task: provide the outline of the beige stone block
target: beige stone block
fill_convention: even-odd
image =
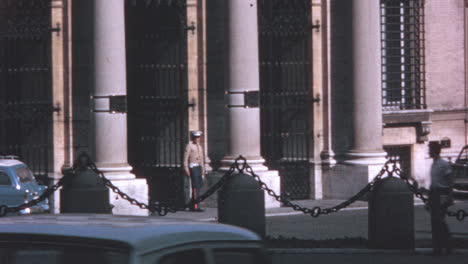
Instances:
[[[323,187],[323,199],[349,199],[360,191],[371,181],[376,177],[383,167],[382,165],[352,165],[338,164],[332,168],[323,171],[324,176]]]
[[[266,184],[268,188],[272,189],[277,195],[281,195],[280,188],[280,176],[278,175],[278,171],[268,170],[270,171],[255,172],[255,174],[259,176],[262,181]],[[207,188],[213,185],[221,179],[226,173],[218,171],[213,171],[215,172],[210,172],[207,176]],[[271,196],[265,191],[265,208],[274,208],[279,207],[282,205]],[[217,206],[217,193],[215,193],[206,200],[206,204],[213,207]],[[203,192],[206,190],[202,190],[202,194]]]
[[[415,144],[416,142],[416,128],[412,126],[407,126],[409,127],[392,127],[384,128],[383,133],[383,145],[408,145]]]
[[[112,183],[122,191],[139,202],[143,203],[148,204],[148,187],[146,179],[132,179],[130,180],[113,180]],[[116,215],[149,215],[149,210],[140,208],[123,199],[118,195],[111,190],[110,190],[110,202],[114,207],[112,213]]]

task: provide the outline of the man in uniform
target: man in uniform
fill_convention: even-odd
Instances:
[[[191,179],[192,195],[192,200],[195,201],[199,197],[200,193],[199,193],[203,183],[203,179],[205,174],[204,158],[204,154],[201,144],[200,146],[200,141],[202,133],[201,131],[191,131],[190,135],[191,141],[187,145],[185,149],[184,158],[184,169],[187,175]],[[200,212],[205,211],[200,208],[198,203],[194,203],[192,208],[189,208],[193,211]]]

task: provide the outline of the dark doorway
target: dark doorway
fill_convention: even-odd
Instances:
[[[281,189],[283,194],[289,194],[291,199],[302,199],[309,198],[310,179],[309,150],[311,143],[311,92],[312,88],[311,49],[311,34],[312,28],[311,21],[311,0],[259,0],[260,56],[261,132],[262,155],[266,160],[267,167],[279,171],[281,178]]]
[[[51,41],[51,5],[50,0],[0,0],[0,155],[16,155],[30,167],[34,173],[43,183],[47,183],[47,176],[52,158],[52,120],[54,108],[52,101]]]
[[[133,166],[135,175],[148,179],[150,202],[166,203],[177,206],[183,204],[184,200],[183,176],[182,163],[184,146],[187,141],[187,73],[186,6],[185,1],[168,1],[128,0],[126,4],[127,66],[128,120],[128,133],[129,163]]]

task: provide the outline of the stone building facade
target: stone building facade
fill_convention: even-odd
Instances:
[[[241,154],[267,184],[275,190],[294,199],[319,199],[346,198],[355,193],[374,177],[388,158],[399,159],[401,168],[426,186],[430,160],[427,153],[428,141],[444,141],[443,156],[453,159],[467,142],[467,2],[462,0],[348,0],[14,0],[0,0],[0,57],[0,154],[16,154],[31,166],[37,176],[50,184],[62,177],[62,169],[71,166],[75,157],[82,152],[90,153],[100,170],[125,192],[141,201],[180,204],[184,203],[186,182],[181,167],[182,152],[190,130],[203,130],[209,182],[218,180]],[[115,213],[147,214],[111,193]],[[59,212],[59,196],[53,199],[53,209]],[[266,198],[267,206],[280,206],[272,198]]]

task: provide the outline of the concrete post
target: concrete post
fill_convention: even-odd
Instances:
[[[401,179],[394,177],[387,177],[377,183],[369,199],[368,226],[369,224],[369,243],[371,248],[390,249],[402,249],[413,250],[415,245],[414,218],[414,201],[413,194],[409,189],[406,183]]]

